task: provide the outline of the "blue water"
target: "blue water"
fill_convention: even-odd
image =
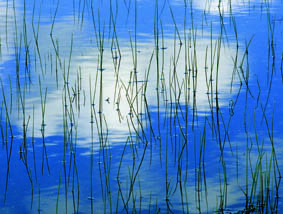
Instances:
[[[230,213],[249,212],[280,213],[283,207],[281,197],[283,191],[280,183],[282,167],[282,137],[281,130],[283,118],[281,93],[283,84],[282,65],[283,48],[282,39],[282,13],[283,5],[281,1],[222,1],[214,0],[200,1],[162,0],[154,1],[144,0],[106,1],[76,0],[8,1],[0,0],[0,77],[2,82],[0,100],[1,140],[0,159],[0,213],[210,213],[217,212]]]

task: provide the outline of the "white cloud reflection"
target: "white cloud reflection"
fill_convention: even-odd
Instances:
[[[39,45],[42,62],[44,68],[43,75],[40,69],[40,62],[37,63],[37,71],[32,74],[32,79],[31,92],[26,94],[26,117],[30,116],[30,122],[33,118],[33,114],[32,109],[34,104],[34,111],[35,136],[40,137],[41,135],[40,129],[42,118],[42,112],[40,96],[38,84],[38,77],[40,76],[42,84],[42,94],[47,87],[47,94],[45,118],[45,122],[47,125],[45,129],[45,136],[62,135],[63,131],[63,109],[62,105],[63,87],[62,83],[63,79],[64,66],[67,73],[70,50],[71,38],[73,33],[73,48],[70,67],[69,85],[71,90],[77,86],[77,71],[81,69],[81,88],[80,113],[78,117],[77,109],[74,108],[78,129],[79,145],[88,145],[90,142],[91,130],[90,120],[91,122],[90,91],[89,78],[91,78],[92,91],[93,93],[96,77],[98,51],[94,42],[90,42],[88,35],[91,32],[81,32],[77,26],[73,26],[71,20],[68,22],[59,22],[54,25],[54,40],[58,41],[62,66],[61,69],[57,61],[58,71],[59,87],[58,91],[56,86],[55,63],[56,54],[49,35],[51,25],[41,25],[39,29]],[[121,98],[119,102],[119,108],[123,119],[119,121],[119,116],[116,110],[117,106],[114,102],[115,77],[112,54],[106,40],[106,47],[104,51],[103,66],[103,93],[102,97],[103,103],[103,112],[109,131],[109,141],[113,143],[126,140],[129,132],[127,121],[129,110],[129,104],[125,95],[125,88],[121,88]],[[208,50],[207,57],[207,71],[210,72],[210,46],[212,41],[213,48],[217,41],[208,39],[198,36],[196,42],[197,72],[196,105],[199,112],[203,112],[210,111],[208,100],[205,67],[206,50]],[[220,50],[219,73],[219,78],[220,106],[227,105],[227,100],[231,95],[228,93],[234,65],[231,57],[236,55],[236,50],[232,46],[226,47],[222,46]],[[119,86],[122,86],[121,81],[127,86],[130,79],[130,74],[133,70],[132,53],[129,40],[128,38],[119,38],[120,47],[122,55],[119,76]],[[147,39],[143,41],[138,41],[137,45],[138,51],[138,62],[137,67],[139,81],[145,80],[145,75],[149,67],[150,59],[154,49],[154,40]],[[172,80],[174,51],[174,38],[167,37],[164,41],[166,49],[164,52],[164,73],[168,96],[169,100],[169,79]],[[154,56],[152,62],[150,69],[148,86],[147,91],[147,101],[150,108],[157,105],[156,92],[156,61]],[[185,48],[183,44],[180,54],[178,62],[175,69],[182,92],[180,102],[184,104],[184,87],[183,82],[185,75]],[[98,79],[95,104],[96,113],[98,113],[99,99],[99,90],[100,84]],[[18,121],[18,126],[22,127],[22,120],[15,119],[19,116],[16,112],[12,115],[12,121]],[[191,99],[189,105],[193,107],[192,93],[193,89],[191,73],[191,80],[190,93]],[[216,60],[215,58],[212,77],[214,81],[216,78]],[[94,141],[98,141],[96,125],[94,123]],[[162,62],[162,50],[160,50],[160,70]],[[191,58],[194,50],[191,46],[189,53]],[[31,131],[31,121],[28,128],[31,134]],[[31,28],[28,33],[32,37]],[[53,65],[51,74],[51,60]],[[145,84],[141,82],[138,86]],[[176,52],[179,46],[177,44]],[[215,80],[213,83],[215,89]],[[73,96],[72,90],[70,95]],[[35,69],[32,64],[32,69]]]
[[[192,0],[192,3],[193,9],[201,10],[214,15],[219,15],[219,12],[224,13],[228,13],[233,12],[240,13],[240,14],[244,12],[248,6],[254,3],[258,2],[254,0],[246,1],[248,0]],[[178,4],[182,4],[185,2],[182,0],[173,0],[173,3]]]
[[[0,54],[1,52],[0,59],[0,78],[4,77],[3,72],[4,74],[4,67],[1,65],[5,62],[12,59],[12,55],[14,54],[14,47],[13,49],[15,38],[15,24],[14,19],[15,13],[17,17],[19,15],[22,13],[16,9],[16,13],[13,12],[12,1],[7,1],[1,0],[0,3],[0,21],[1,19],[0,26]],[[15,3],[16,7],[18,7],[18,3],[16,1]],[[7,10],[7,6],[8,4],[8,8]]]

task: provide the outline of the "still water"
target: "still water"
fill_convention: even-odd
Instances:
[[[1,82],[0,109],[1,131],[0,168],[0,213],[215,213],[263,213],[280,212],[283,208],[281,197],[283,190],[280,184],[283,161],[282,107],[283,75],[282,69],[283,55],[283,31],[282,0],[155,0],[75,0],[71,1],[63,0],[0,0],[0,74]]]

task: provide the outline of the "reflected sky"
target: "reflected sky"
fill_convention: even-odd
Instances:
[[[12,59],[12,55],[14,54],[14,48],[13,50],[14,42],[15,26],[13,21],[14,13],[12,9],[12,5],[11,1],[8,1],[8,5],[10,9],[6,10],[7,5],[7,1],[0,1],[0,17],[1,21],[0,28],[0,36],[1,40],[0,44],[1,48],[0,50],[1,52],[0,65],[2,65],[0,69],[3,70],[4,68],[2,64],[7,61]],[[2,73],[4,72],[1,72],[1,78],[5,78]],[[15,14],[21,14],[18,10]],[[18,6],[16,2],[15,4],[17,5],[16,8]]]
[[[90,96],[90,78],[93,88],[95,83],[98,57],[98,50],[92,40],[88,40],[88,35],[89,31],[80,31],[77,27],[72,25],[72,19],[65,22],[58,22],[54,27],[54,38],[60,45],[60,59],[62,64],[65,63],[65,67],[60,66],[53,49],[53,45],[49,33],[51,26],[46,24],[40,25],[38,37],[39,43],[40,53],[44,67],[43,75],[41,75],[41,62],[30,64],[31,68],[38,71],[31,75],[32,89],[26,96],[26,115],[32,116],[33,107],[34,105],[34,112],[35,136],[41,136],[40,127],[42,116],[41,100],[39,90],[39,75],[42,83],[41,87],[42,91],[48,90],[46,105],[46,109],[57,109],[54,111],[47,111],[45,116],[47,125],[45,133],[48,136],[56,135],[62,133],[62,96],[63,86],[61,83],[57,89],[55,77],[62,81],[65,68],[66,73],[70,51],[71,39],[73,34],[73,40],[72,55],[70,65],[70,72],[69,83],[73,90],[78,83],[77,80],[78,71],[80,71],[81,85],[81,107],[78,130],[79,135],[84,137],[85,142],[90,142],[90,120],[91,110],[89,98]],[[208,84],[211,74],[214,81],[216,78],[216,57],[211,55],[211,45],[213,47],[212,54],[215,54],[215,48],[218,41],[198,35],[195,49],[197,60],[197,67],[194,74],[189,71],[185,72],[185,50],[189,55],[194,55],[194,47],[190,46],[187,51],[185,46],[174,45],[174,38],[169,38],[173,36],[167,35],[163,41],[165,49],[160,51],[160,63],[163,69],[165,81],[167,88],[175,70],[181,85],[186,75],[193,81],[191,77],[197,75],[196,90],[196,104],[199,111],[204,113],[210,111],[209,102],[207,92],[209,91]],[[113,83],[116,79],[112,52],[109,44],[112,40],[104,42],[106,47],[103,56],[103,112],[106,119],[107,125],[111,131],[111,140],[118,141],[124,137],[123,133],[127,134],[128,130],[126,118],[129,112],[129,105],[127,99],[122,95],[119,103],[120,117],[116,109],[118,108],[114,98],[114,87]],[[143,87],[146,73],[150,69],[149,74],[148,90],[147,97],[148,105],[153,106],[157,106],[156,93],[152,93],[156,86],[156,59],[152,60],[151,67],[149,68],[150,57],[155,50],[153,39],[147,39],[137,43],[138,55],[138,64],[137,64],[139,87]],[[220,58],[218,71],[221,81],[219,81],[218,89],[220,94],[220,105],[229,105],[229,100],[224,98],[234,95],[232,94],[223,93],[230,90],[230,81],[234,67],[233,58],[236,54],[235,46],[231,42],[230,47],[222,46],[219,53]],[[130,76],[134,68],[129,39],[119,39],[121,55],[118,84],[121,93],[125,95],[125,88],[120,86],[127,85],[130,80]],[[178,62],[173,65],[174,52],[180,51]],[[12,116],[13,122],[19,116],[16,112]],[[190,96],[193,97],[193,85],[191,82]],[[184,93],[182,93],[180,102],[184,103]],[[58,64],[57,73],[55,75],[55,63]],[[99,100],[97,97],[94,105],[98,106]],[[32,28],[28,30],[30,36],[33,34]],[[193,102],[192,97],[189,103],[192,109]],[[39,57],[37,51],[35,56],[31,56],[31,58]],[[18,127],[21,127],[22,123],[19,119]],[[83,28],[87,29],[91,27],[91,22],[88,27]],[[215,80],[213,83],[213,89],[215,86]],[[28,22],[28,27],[32,24]],[[238,53],[240,57],[243,53]],[[211,57],[215,58],[211,62]]]
[[[170,200],[173,211],[180,212],[188,205],[191,213],[198,213],[199,209],[213,211],[220,203],[220,190],[224,190],[223,179],[228,176],[228,203],[235,212],[245,206],[244,194],[241,189],[246,187],[246,163],[248,163],[249,180],[256,169],[259,153],[259,145],[264,145],[265,156],[261,166],[265,174],[269,163],[275,164],[272,148],[273,136],[278,148],[282,144],[280,131],[282,110],[277,107],[275,121],[272,115],[273,107],[280,106],[281,76],[280,70],[282,26],[280,21],[276,26],[276,57],[272,63],[271,50],[269,45],[271,33],[268,29],[268,15],[255,10],[256,17],[246,12],[256,1],[192,1],[194,14],[209,13],[212,21],[205,21],[204,16],[196,16],[194,30],[190,18],[184,28],[184,12],[183,1],[175,0],[169,2],[157,1],[165,7],[160,9],[158,50],[154,38],[154,1],[138,1],[137,39],[135,44],[134,17],[134,1],[118,2],[119,10],[117,17],[116,33],[109,19],[109,3],[100,1],[95,5],[95,33],[89,1],[76,1],[70,6],[66,0],[60,1],[57,15],[55,20],[56,1],[44,2],[40,11],[40,3],[36,2],[33,21],[33,3],[27,3],[26,20],[26,34],[23,33],[23,2],[15,1],[15,12],[17,19],[17,36],[15,32],[13,4],[9,2],[7,11],[5,0],[0,2],[0,19],[5,21],[0,23],[1,50],[0,73],[7,102],[7,112],[1,95],[1,133],[8,133],[7,114],[14,131],[14,145],[3,143],[1,167],[5,175],[11,147],[12,161],[6,207],[0,209],[4,213],[18,213],[13,202],[19,200],[14,192],[20,192],[21,198],[26,198],[20,205],[26,214],[30,212],[31,189],[25,166],[22,162],[23,131],[26,127],[28,146],[28,160],[33,179],[36,168],[38,176],[35,187],[33,207],[37,206],[39,196],[37,184],[41,184],[41,213],[52,213],[56,204],[60,171],[61,181],[60,198],[67,201],[68,211],[73,209],[71,187],[72,182],[80,183],[81,211],[90,213],[90,172],[93,167],[94,208],[103,213],[106,182],[110,185],[114,211],[118,199],[118,210],[122,212],[123,203],[116,178],[120,164],[121,191],[124,197],[128,196],[133,175],[139,170],[133,189],[133,197],[143,194],[141,209],[146,213],[150,206],[153,211],[156,202],[164,213]],[[47,148],[51,173],[47,176],[43,145],[43,134]],[[105,29],[103,49],[97,48],[98,27],[100,22],[101,33]],[[230,5],[237,22],[239,36],[237,41],[234,30],[233,19],[229,17]],[[218,4],[225,15],[225,30],[220,28]],[[33,152],[30,139],[34,134],[36,167],[33,162]],[[282,168],[282,149],[278,149],[279,168]],[[0,179],[1,191],[5,192],[6,178]],[[180,199],[185,191],[190,198],[182,204]],[[109,145],[101,147],[100,141],[102,134]],[[271,178],[276,179],[277,168],[273,165]],[[166,185],[174,189],[166,198]],[[18,65],[15,54],[19,51],[21,57]],[[76,142],[76,151],[72,150],[70,142]],[[75,178],[74,164],[77,164],[78,178]],[[59,207],[60,212],[67,207],[62,203]],[[17,64],[20,72],[18,81],[16,75]],[[25,175],[21,181],[16,180],[19,175]],[[109,211],[109,197],[105,210]],[[98,18],[98,7],[103,15]],[[41,163],[45,171],[41,176]],[[129,205],[130,209],[134,206],[131,199]],[[223,144],[223,158],[220,151]],[[255,32],[259,24],[262,28]],[[246,49],[251,38],[251,46]],[[103,63],[99,63],[103,53]],[[109,169],[109,178],[105,173]],[[152,13],[145,13],[149,8]],[[14,48],[16,42],[19,49]],[[64,191],[68,192],[65,199]],[[44,100],[46,90],[46,105]],[[266,107],[266,122],[264,116]],[[31,212],[37,212],[35,207]],[[133,110],[138,111],[136,116]]]
[[[239,14],[243,15],[243,13],[246,9],[247,6],[252,5],[255,3],[260,3],[253,0],[252,1],[232,0],[220,0],[222,1],[214,0],[205,0],[197,1],[193,0],[192,3],[194,8],[199,10],[203,10],[214,15],[219,15],[219,12],[226,14],[231,12],[235,13],[235,15]]]

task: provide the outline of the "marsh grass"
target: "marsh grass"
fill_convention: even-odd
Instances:
[[[139,21],[143,15],[140,11],[143,3],[139,1],[109,1],[109,18],[105,14],[102,2],[81,0],[77,1],[73,0],[72,17],[74,26],[79,26],[79,32],[83,33],[90,21],[92,27],[90,31],[95,40],[91,62],[96,67],[89,72],[83,64],[77,63],[80,53],[80,44],[77,33],[73,30],[67,39],[68,45],[66,49],[57,31],[60,26],[62,1],[55,0],[51,10],[47,36],[51,43],[47,53],[44,49],[42,30],[45,3],[34,1],[29,15],[28,3],[24,1],[22,24],[17,13],[15,0],[12,3],[14,38],[15,77],[9,74],[0,79],[2,89],[0,115],[0,128],[2,143],[6,153],[7,165],[4,202],[7,200],[8,182],[11,178],[13,142],[14,136],[18,136],[18,130],[14,128],[16,112],[21,120],[21,142],[16,141],[20,151],[20,159],[24,165],[31,187],[31,211],[33,207],[33,195],[38,181],[38,213],[45,207],[40,185],[45,187],[49,185],[47,177],[44,173],[44,166],[48,171],[48,176],[53,176],[54,159],[49,158],[53,151],[51,147],[47,156],[47,122],[52,126],[52,117],[48,117],[48,107],[54,91],[61,95],[62,130],[63,142],[57,146],[62,148],[62,164],[58,176],[54,209],[58,214],[62,198],[65,204],[65,212],[84,212],[86,199],[91,213],[101,212],[108,213],[142,213],[146,211],[155,213],[194,212],[225,212],[229,206],[232,192],[230,187],[231,177],[235,175],[237,190],[245,200],[244,207],[238,207],[238,212],[276,212],[279,202],[281,173],[280,168],[280,153],[276,153],[277,143],[275,121],[275,104],[270,115],[270,104],[277,70],[280,64],[281,78],[283,82],[282,66],[283,54],[279,64],[277,58],[276,40],[277,26],[271,14],[270,3],[262,4],[267,18],[267,92],[265,98],[262,92],[264,87],[258,73],[253,79],[254,65],[250,62],[256,36],[248,34],[243,40],[241,33],[240,19],[234,10],[232,1],[228,1],[229,14],[224,11],[223,3],[219,0],[217,10],[217,22],[211,19],[212,2],[208,1],[199,21],[196,17],[199,13],[194,8],[194,2],[184,0],[181,14],[176,5],[168,1],[156,1],[152,3],[151,49],[146,52],[148,56],[143,55],[142,25]],[[232,49],[230,78],[227,84],[230,91],[228,103],[222,89],[222,75],[226,75],[222,63],[226,49]],[[109,103],[116,112],[118,123],[126,129],[121,145],[116,148],[113,130],[113,118],[109,118]],[[84,173],[79,163],[84,160],[78,148],[83,140],[88,141],[88,173]],[[124,12],[129,31],[125,39],[121,35],[121,22],[119,14]],[[245,136],[235,143],[234,123],[240,117],[242,126],[239,130]],[[5,25],[6,45],[8,50],[8,32],[10,4],[7,0]],[[199,105],[201,89],[205,88],[208,107],[205,111]],[[38,158],[37,143],[42,139],[41,175],[37,174]],[[39,90],[40,103],[29,104],[35,90]],[[0,58],[4,51],[5,41],[0,37]],[[83,136],[81,127],[89,127],[89,136]],[[113,79],[110,98],[108,80],[111,75]],[[146,180],[149,173],[161,181]],[[212,205],[211,194],[216,196],[216,206]],[[210,161],[215,168],[213,172],[207,165]],[[202,51],[202,38],[208,41]],[[35,136],[39,125],[41,137]],[[147,182],[157,187],[145,188]],[[87,192],[83,192],[86,175]],[[51,75],[54,82],[45,82]],[[40,124],[36,123],[38,117],[42,120]],[[65,194],[61,198],[61,186]],[[33,154],[30,161],[29,148]],[[159,184],[163,193],[158,193]],[[163,18],[167,10],[168,19]],[[39,64],[41,72],[36,72]],[[254,115],[251,123],[251,110]],[[179,24],[180,15],[184,17]],[[124,58],[124,49],[128,55]],[[34,76],[38,76],[38,81],[34,80]],[[210,189],[215,186],[216,192]],[[211,184],[211,176],[215,180]],[[204,82],[200,81],[204,75]],[[113,176],[117,179],[113,183]]]

